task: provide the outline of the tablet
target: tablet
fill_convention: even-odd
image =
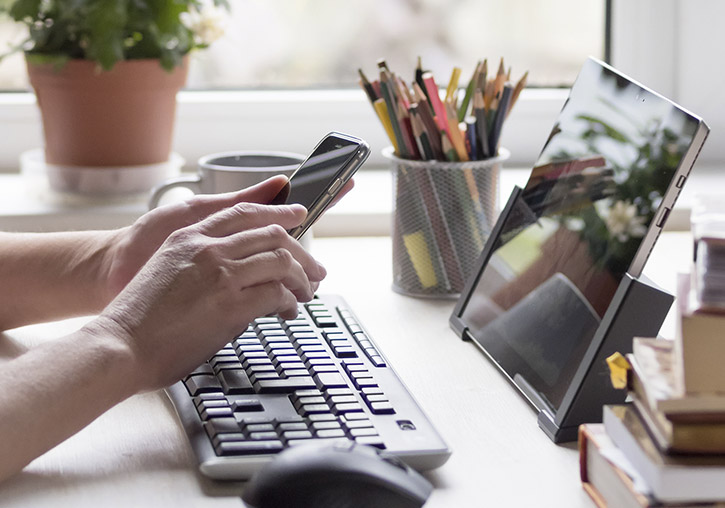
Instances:
[[[545,405],[555,415],[569,391],[585,355],[601,345],[593,342],[624,276],[639,278],[649,254],[685,182],[709,131],[704,121],[670,101],[630,79],[604,63],[592,58],[585,63],[525,185],[510,201],[500,218],[452,315],[450,324],[464,338],[473,340],[516,386],[536,395],[535,406]]]

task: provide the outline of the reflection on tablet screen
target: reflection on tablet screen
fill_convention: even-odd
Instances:
[[[622,278],[628,272],[637,278],[662,223],[660,205],[680,191],[675,179],[690,169],[681,167],[703,122],[664,98],[632,82],[595,60],[589,60],[582,70],[518,201],[509,215],[461,315],[471,335],[511,377],[522,376],[556,410]]]

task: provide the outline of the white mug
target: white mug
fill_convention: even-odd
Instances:
[[[283,174],[289,177],[299,165],[304,161],[305,157],[294,153],[269,151],[235,151],[211,154],[200,158],[198,162],[198,172],[194,175],[178,177],[159,184],[152,191],[148,209],[156,208],[165,194],[171,189],[180,187],[189,189],[196,194],[208,194],[229,192],[239,190],[261,182],[275,175]]]

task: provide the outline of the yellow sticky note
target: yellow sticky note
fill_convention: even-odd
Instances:
[[[421,285],[425,288],[434,287],[437,283],[437,279],[428,246],[424,235],[422,231],[418,231],[414,233],[403,235],[403,241]]]
[[[610,377],[612,385],[616,389],[623,389],[627,388],[627,374],[631,367],[627,359],[618,352],[615,352],[606,359],[606,361],[610,370]]]

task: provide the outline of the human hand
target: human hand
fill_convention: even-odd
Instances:
[[[286,231],[300,224],[305,216],[305,209],[298,205],[273,206],[250,203],[240,203],[172,232],[158,250],[118,296],[89,327],[97,333],[122,339],[132,354],[137,390],[160,388],[179,379],[211,356],[230,340],[245,330],[249,322],[259,316],[277,314],[285,320],[297,316],[297,302],[310,300],[326,271]],[[257,189],[256,196],[265,194]]]
[[[104,305],[111,301],[128,283],[157,250],[170,234],[179,229],[199,222],[214,213],[242,202],[267,204],[288,181],[284,176],[276,176],[256,185],[239,191],[219,194],[196,195],[183,202],[170,204],[151,210],[138,219],[133,225],[110,233],[109,247],[103,261],[103,269],[107,283],[105,288],[106,298]]]

